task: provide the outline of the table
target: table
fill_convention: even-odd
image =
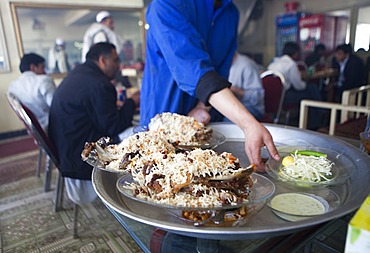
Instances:
[[[308,83],[316,85],[319,85],[319,89],[321,90],[322,95],[326,97],[325,101],[332,102],[334,101],[334,97],[335,95],[334,93],[335,79],[339,74],[337,70],[332,68],[325,68],[325,69],[313,72],[312,74],[305,74],[305,78],[304,78]]]
[[[331,136],[292,127],[266,124],[277,145],[313,145],[335,150],[348,156],[356,168],[352,175],[350,180],[341,185],[329,187],[341,198],[341,204],[338,208],[318,217],[297,222],[289,222],[279,218],[266,206],[244,225],[240,227],[197,227],[184,223],[177,218],[168,214],[164,209],[129,199],[120,194],[114,186],[120,175],[95,168],[93,174],[93,185],[98,195],[121,224],[129,231],[139,231],[140,236],[134,235],[145,253],[150,243],[150,237],[156,227],[169,232],[168,234],[187,236],[186,238],[195,238],[197,247],[207,246],[205,248],[201,248],[199,252],[209,252],[209,250],[216,250],[220,246],[236,240],[240,243],[249,243],[245,247],[256,242],[261,246],[269,237],[277,237],[302,231],[324,224],[334,219],[339,218],[354,211],[359,207],[370,191],[370,169],[370,158],[358,148]],[[217,151],[229,151],[239,158],[242,166],[248,165],[248,161],[245,155],[243,133],[236,125],[224,123],[212,124],[212,128],[224,134],[227,142],[216,148]],[[288,186],[284,183],[275,182],[277,191],[284,190]],[[262,150],[262,156],[267,156],[266,151]],[[191,242],[184,242],[188,246]]]
[[[338,76],[338,71],[336,69],[330,68],[325,68],[325,69],[317,71],[314,71],[311,75],[307,75],[307,77],[306,77],[308,80],[313,79],[321,79],[334,77]]]

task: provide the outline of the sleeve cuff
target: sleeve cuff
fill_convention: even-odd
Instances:
[[[216,93],[221,90],[225,88],[228,88],[232,85],[227,80],[220,76],[217,72],[213,71],[209,71],[201,77],[197,85],[196,92],[196,97],[207,106],[209,106],[210,105],[208,101],[209,97],[214,93]]]

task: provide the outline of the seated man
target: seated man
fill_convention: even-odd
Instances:
[[[233,84],[230,89],[248,110],[257,120],[262,120],[264,113],[264,91],[259,73],[259,69],[257,64],[253,60],[246,56],[236,53],[233,58],[232,67],[231,65],[229,76],[229,82]]]
[[[18,99],[34,113],[41,126],[46,130],[48,125],[49,110],[51,105],[56,86],[51,78],[45,74],[45,60],[42,56],[32,53],[26,54],[22,57],[19,68],[22,73],[20,77],[11,83],[8,89],[8,93],[15,95]]]
[[[322,58],[324,57],[326,50],[326,48],[324,44],[320,44],[316,45],[313,52],[306,57],[305,62],[307,66],[314,66],[312,65],[323,63]]]
[[[66,186],[69,196],[75,203],[82,204],[90,202],[94,200],[96,196],[91,183],[92,166],[82,161],[81,155],[85,142],[90,142],[97,141],[100,137],[108,136],[117,141],[119,133],[131,126],[134,113],[139,104],[139,92],[133,94],[132,98],[126,99],[122,107],[117,107],[117,95],[115,87],[111,82],[119,68],[119,60],[114,44],[103,42],[92,46],[86,56],[86,62],[76,67],[70,72],[57,89],[55,93],[50,112],[49,136],[56,146],[60,161],[62,174],[66,179]]]
[[[286,84],[285,91],[285,95],[283,104],[287,104],[294,105],[299,108],[301,100],[305,99],[316,100],[322,100],[321,97],[320,92],[317,85],[311,85],[302,80],[302,76],[295,61],[299,60],[300,53],[300,49],[298,44],[293,42],[287,42],[283,49],[283,55],[280,57],[276,57],[268,67],[269,70],[276,70],[283,74],[285,78]],[[314,110],[310,110],[310,116],[312,113],[312,117],[309,116],[310,120],[308,129],[317,129],[321,124],[321,116],[318,117]]]
[[[359,57],[355,56],[352,52],[352,46],[349,44],[344,44],[337,46],[335,56],[332,61],[332,68],[337,69],[339,74],[337,86],[335,87],[334,94],[334,100],[340,103],[341,101],[343,91],[346,90],[358,87],[366,83],[364,79],[364,65]]]

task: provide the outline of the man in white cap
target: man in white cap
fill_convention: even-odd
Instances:
[[[69,71],[70,70],[70,66],[69,64],[67,55],[65,51],[66,44],[63,38],[57,38],[55,41],[54,45],[49,49],[48,62],[48,73],[65,73]]]
[[[109,42],[115,45],[118,54],[122,51],[123,39],[118,35],[114,31],[114,23],[113,19],[111,15],[108,11],[100,11],[96,16],[96,23],[93,23],[87,30],[83,38],[83,43],[81,63],[85,62],[85,58],[87,53],[92,45],[101,42]]]

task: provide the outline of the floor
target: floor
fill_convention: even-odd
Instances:
[[[56,252],[79,252],[83,253],[96,252],[124,252],[131,253],[142,252],[130,236],[115,219],[100,200],[84,206],[80,210],[78,218],[78,227],[79,239],[72,239],[72,204],[65,195],[63,210],[56,213],[53,209],[53,203],[56,171],[53,171],[52,190],[48,192],[43,192],[43,172],[38,178],[35,174],[38,158],[38,150],[30,137],[24,136],[10,140],[0,141],[0,253],[27,252],[33,253]]]

